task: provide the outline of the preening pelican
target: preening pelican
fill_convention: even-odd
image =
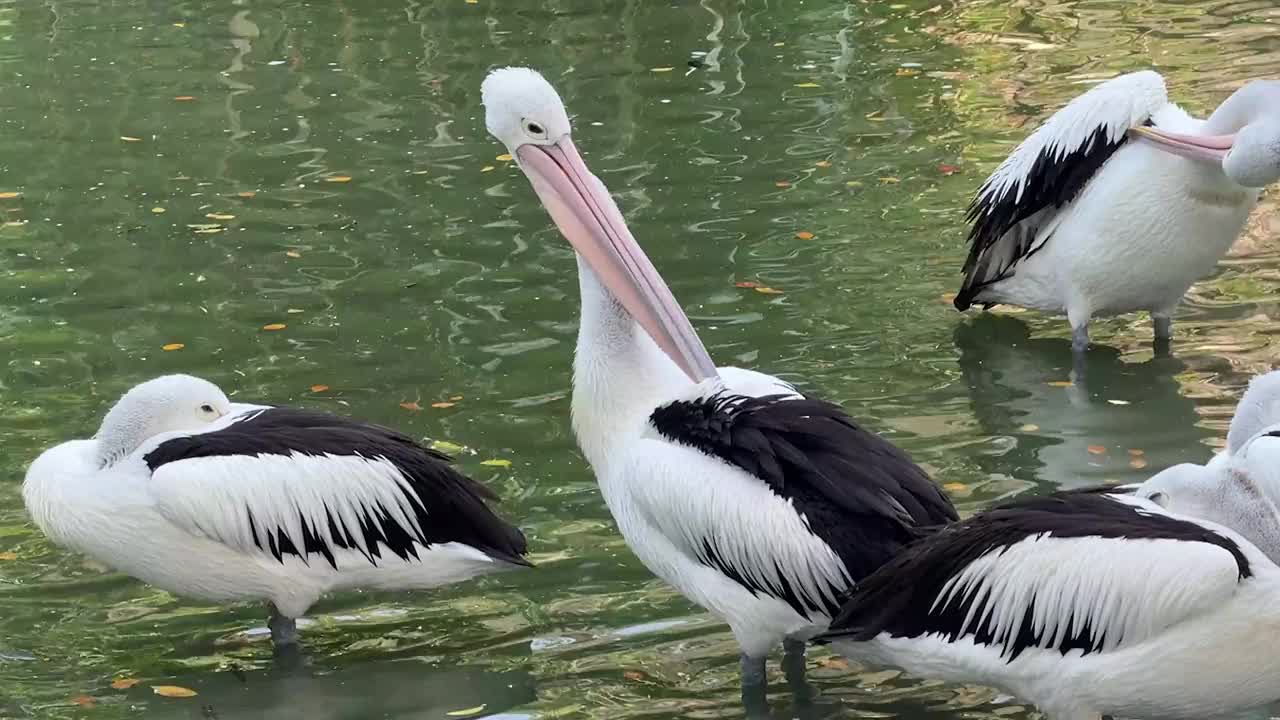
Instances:
[[[1065,313],[1072,329],[1074,349],[1082,353],[1088,346],[1088,325],[1091,317],[1149,310],[1158,343],[1171,337],[1171,314],[1193,282],[1209,273],[1231,246],[1256,203],[1261,188],[1280,179],[1280,81],[1252,81],[1235,92],[1205,120],[1195,119],[1168,100],[1163,78],[1153,70],[1126,74],[1101,84],[1072,101],[1026,139],[983,184],[969,208],[971,248],[963,270],[965,279],[953,303],[961,311],[973,305],[1011,304],[1053,313]]]
[[[448,458],[391,429],[315,411],[234,404],[212,383],[183,374],[146,381],[127,392],[109,411],[94,439],[69,441],[43,453],[28,469],[22,492],[30,516],[51,541],[83,553],[143,581],[182,596],[217,602],[267,599],[273,607],[269,627],[277,647],[296,644],[296,620],[326,592],[348,588],[395,589],[431,588],[495,571],[525,566],[526,541],[520,531],[497,517],[486,504],[494,494],[451,468]]]
[[[576,250],[582,307],[573,374],[572,420],[579,445],[593,468],[603,496],[629,546],[652,572],[728,623],[741,648],[744,698],[753,703],[765,698],[765,657],[780,641],[803,668],[803,641],[825,627],[847,589],[920,534],[919,526],[942,524],[957,517],[947,497],[899,448],[854,423],[837,405],[805,398],[778,379],[749,370],[717,369],[683,311],[632,235],[606,187],[587,168],[571,140],[569,119],[557,93],[538,73],[521,67],[493,71],[481,87],[488,129],[515,158],[560,231]]]
[[[1280,654],[1275,653],[1274,634],[1280,627],[1280,518],[1274,505],[1262,499],[1246,473],[1222,473],[1214,488],[1214,516],[1236,528],[1170,512],[1150,500],[1100,491],[1069,491],[1017,500],[986,511],[922,540],[860,584],[823,639],[850,657],[880,665],[898,666],[918,676],[998,687],[1036,705],[1053,720],[1100,720],[1101,716],[1161,719],[1218,716],[1280,698]],[[1199,502],[1180,503],[1178,488],[1168,485],[1163,503],[1199,507]]]

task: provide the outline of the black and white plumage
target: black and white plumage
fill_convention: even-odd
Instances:
[[[1280,570],[1265,551],[1228,526],[1171,512],[1148,500],[1098,489],[1024,498],[994,507],[922,540],[863,581],[822,638],[850,657],[901,668],[920,676],[997,686],[1033,703],[1056,720],[1098,718],[1100,714],[1139,718],[1192,718],[1263,703],[1280,696],[1280,660],[1270,648],[1269,630],[1280,617]],[[1271,527],[1261,538],[1275,553],[1280,519],[1273,505],[1261,516],[1246,477],[1225,474],[1217,513],[1220,520]]]
[[[175,594],[211,601],[266,599],[273,604],[272,636],[281,644],[293,641],[293,621],[326,592],[347,588],[409,589],[435,587],[493,571],[525,566],[526,541],[520,531],[500,519],[487,505],[495,495],[453,469],[448,458],[391,429],[316,411],[232,404],[214,385],[190,376],[166,376],[135,387],[108,413],[96,438],[65,443],[42,454],[28,469],[23,495],[32,518],[51,539]]]
[[[1206,121],[1196,120],[1168,100],[1163,77],[1151,70],[1124,75],[1097,85],[1055,114],[1014,150],[982,186],[968,209],[970,251],[963,268],[965,279],[953,303],[962,311],[973,305],[1012,304],[1068,316],[1077,351],[1087,348],[1090,317],[1144,310],[1152,312],[1157,339],[1169,339],[1171,313],[1192,283],[1210,272],[1238,235],[1262,187],[1280,178],[1276,101],[1280,99],[1280,84],[1255,80],[1231,96]]]
[[[573,421],[578,443],[593,468],[603,496],[626,541],[645,566],[693,601],[727,621],[742,650],[744,696],[752,705],[764,699],[764,657],[780,643],[786,645],[791,666],[803,667],[803,641],[825,628],[840,598],[860,577],[890,557],[926,527],[956,518],[949,500],[902,451],[860,427],[834,405],[808,399],[777,378],[740,368],[717,368],[678,303],[631,233],[606,187],[586,167],[572,141],[567,113],[555,90],[537,73],[519,67],[491,72],[482,89],[488,130],[507,146],[578,258],[582,313],[574,363]]]

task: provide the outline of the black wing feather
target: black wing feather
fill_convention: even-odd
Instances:
[[[485,502],[498,499],[492,491],[455,470],[449,456],[422,445],[403,433],[388,428],[322,412],[288,408],[271,408],[254,412],[220,430],[176,438],[163,442],[143,458],[152,472],[165,464],[192,458],[251,455],[352,455],[370,459],[382,458],[396,466],[413,490],[408,499],[423,533],[399,525],[388,509],[378,506],[359,511],[359,528],[347,528],[338,515],[326,507],[327,529],[336,547],[358,549],[356,534],[364,538],[368,561],[376,565],[381,546],[403,559],[418,557],[416,545],[457,542],[473,546],[496,559],[519,565],[526,565],[527,542],[520,530],[499,518]],[[320,528],[311,528],[303,514],[301,538],[291,538],[283,528],[259,528],[251,512],[248,517],[255,544],[281,561],[286,554],[304,557],[317,552],[336,568],[332,549],[323,542]]]

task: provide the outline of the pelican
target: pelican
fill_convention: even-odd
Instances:
[[[961,312],[973,305],[1010,304],[1068,316],[1074,351],[1087,350],[1091,317],[1145,310],[1151,314],[1156,342],[1163,345],[1171,338],[1171,315],[1191,284],[1211,271],[1238,236],[1263,187],[1280,178],[1280,81],[1251,81],[1235,92],[1205,120],[1196,119],[1168,100],[1163,78],[1153,70],[1127,74],[1097,85],[1055,114],[1012,152],[981,187],[968,210],[970,251],[963,268],[964,282],[953,302]]]
[[[1248,470],[1221,473],[1210,487],[1168,482],[1148,499],[1103,491],[1067,491],[1017,500],[986,511],[924,539],[858,585],[828,633],[820,638],[850,657],[875,664],[899,667],[921,677],[995,686],[1037,706],[1052,720],[1099,720],[1103,716],[1156,719],[1213,717],[1280,699],[1280,654],[1275,653],[1273,632],[1280,624],[1280,511],[1261,495]],[[1218,522],[1173,512],[1160,504],[1210,511]],[[1280,437],[1268,437],[1266,452],[1273,466],[1280,457]]]
[[[765,656],[782,642],[789,679],[803,668],[804,641],[824,628],[849,588],[919,535],[921,528],[957,518],[949,499],[899,448],[855,423],[836,405],[805,397],[779,379],[750,370],[716,367],[680,306],[631,233],[605,185],[588,170],[575,147],[565,107],[551,85],[533,69],[507,68],[493,71],[481,85],[487,128],[513,155],[561,233],[576,250],[582,311],[573,369],[572,424],[580,447],[593,469],[603,497],[629,546],[649,570],[728,624],[741,649],[743,697],[752,707],[765,700]]]
[[[50,540],[174,594],[216,603],[266,599],[271,605],[269,628],[276,647],[297,645],[296,619],[327,592],[349,588],[392,589],[432,588],[490,572],[527,566],[525,537],[486,506],[495,495],[453,469],[447,457],[387,428],[315,411],[232,403],[215,384],[188,375],[170,375],[147,381],[128,391],[107,413],[95,438],[65,442],[41,454],[27,470],[22,493],[29,515]]]

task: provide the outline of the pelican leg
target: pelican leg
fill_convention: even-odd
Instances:
[[[273,604],[270,605],[271,611],[268,623],[273,643],[278,648],[289,646],[296,646],[298,642],[296,623],[295,619],[283,616]]]
[[[1087,324],[1083,324],[1072,329],[1072,351],[1078,354],[1086,352],[1089,346],[1089,333]]]
[[[745,710],[748,718],[768,717],[767,680],[765,665],[766,657],[751,657],[744,653],[740,656],[741,676],[741,695]]]
[[[1169,354],[1172,337],[1172,320],[1170,314],[1153,312],[1151,316],[1153,327],[1153,351],[1158,356],[1165,356]]]
[[[806,643],[801,640],[787,638],[783,641],[784,653],[782,664],[784,674],[794,697],[798,704],[804,703],[812,699],[815,693],[813,687],[808,683],[806,675]]]

